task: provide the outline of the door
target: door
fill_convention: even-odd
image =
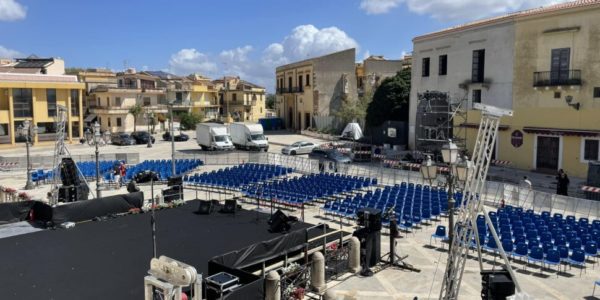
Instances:
[[[559,167],[560,137],[541,136],[537,136],[536,159],[536,169],[542,171],[556,171]]]
[[[562,84],[567,83],[569,78],[570,56],[570,48],[562,48],[558,49],[552,49],[551,66],[551,84]]]
[[[288,114],[287,127],[291,129],[293,126],[293,110],[290,106],[288,109]]]

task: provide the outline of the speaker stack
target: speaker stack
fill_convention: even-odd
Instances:
[[[380,209],[368,208],[362,208],[357,211],[357,224],[362,227],[354,232],[353,235],[357,237],[361,244],[361,255],[362,269],[361,274],[364,276],[370,276],[373,274],[370,268],[378,264],[381,259],[381,231],[382,225],[381,214],[382,214]]]
[[[176,176],[174,177],[170,177],[168,180],[167,184],[168,188],[164,190],[163,191],[163,197],[165,202],[170,202],[178,200],[182,200],[183,192],[183,181],[181,176]]]
[[[510,296],[515,295],[515,285],[513,280],[508,271],[504,269],[498,270],[485,270],[481,271],[482,281],[482,285],[481,300],[503,300]]]
[[[60,167],[60,171],[62,186],[59,187],[58,194],[58,202],[72,202],[80,200],[87,200],[89,193],[89,189],[87,185],[81,183],[78,173],[76,165],[72,158],[66,157],[62,159]]]
[[[200,201],[199,207],[196,213],[198,214],[207,215],[212,213],[213,211],[213,205],[212,201]]]
[[[233,199],[229,199],[225,200],[225,204],[224,205],[221,209],[220,212],[223,213],[231,214],[235,214],[235,213],[237,209],[237,199],[235,198]]]

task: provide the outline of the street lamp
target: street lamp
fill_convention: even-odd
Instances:
[[[449,140],[447,144],[443,145],[441,150],[443,159],[450,167],[446,180],[448,187],[448,205],[449,227],[449,247],[451,247],[453,238],[454,230],[454,208],[455,204],[454,193],[456,176],[453,173],[456,164],[458,159],[459,150],[456,144]]]
[[[173,105],[175,104],[176,100],[172,100],[168,102],[169,113],[170,117],[170,125],[171,153],[171,163],[172,175],[170,176],[176,176],[175,153],[175,149],[174,136],[175,136],[173,126],[173,121],[174,123],[173,116]],[[180,131],[181,129],[181,123],[180,125]]]
[[[30,146],[33,140],[37,134],[38,128],[37,126],[28,120],[25,120],[17,129],[18,136],[25,138],[26,148],[27,170],[27,179],[25,187],[26,190],[30,190],[34,188],[31,175],[32,167],[30,161]]]
[[[148,138],[147,148],[152,148],[152,137],[151,133],[150,126],[151,119],[153,119],[153,116],[151,116],[150,110],[151,109],[147,108],[145,118],[146,118],[147,128],[149,137]]]
[[[102,135],[100,131],[100,125],[97,121],[93,126],[91,132],[88,127],[85,133],[85,137],[88,144],[94,143],[95,147],[95,151],[96,173],[96,198],[101,198],[100,183],[100,177],[99,154],[99,145],[102,141],[106,142],[106,135]]]
[[[420,171],[422,176],[424,180],[428,180],[431,187],[432,183],[432,179],[433,181],[437,176],[437,167],[432,161],[430,156],[427,156],[426,160],[421,164]]]

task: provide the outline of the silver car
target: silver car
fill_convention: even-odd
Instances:
[[[300,141],[292,144],[283,148],[281,152],[286,155],[308,154],[309,153],[317,146],[316,144],[311,142]]]

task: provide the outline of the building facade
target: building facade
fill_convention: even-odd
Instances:
[[[388,60],[381,56],[373,56],[375,55],[369,57],[362,62],[356,64],[357,91],[359,96],[372,94],[384,79],[395,76],[400,71],[404,68],[405,60]]]
[[[89,111],[90,103],[94,104],[96,101],[95,97],[91,93],[94,89],[100,86],[109,87],[117,87],[117,79],[115,73],[107,69],[87,69],[87,70],[80,72],[77,74],[79,81],[85,83],[85,95],[83,100],[84,114],[86,117],[86,126],[95,121],[95,116],[88,117]]]
[[[57,60],[57,65],[53,67],[51,62],[56,60],[36,58],[32,60],[18,58],[16,62],[8,62],[0,66],[0,147],[14,147],[17,143],[24,142],[24,139],[18,136],[16,130],[27,119],[38,127],[38,132],[34,140],[34,144],[43,143],[54,143],[56,138],[56,117],[58,113],[58,106],[66,107],[67,119],[65,136],[70,143],[83,136],[83,107],[82,102],[85,87],[83,83],[79,83],[76,76],[64,75],[64,62]]]
[[[225,121],[243,121],[258,122],[258,119],[266,117],[266,90],[265,88],[243,80],[238,77],[224,77],[226,78],[215,80],[212,82],[219,95],[220,114],[225,117]]]
[[[342,124],[336,124],[335,114],[346,101],[357,101],[357,86],[355,62],[355,48],[346,50],[285,65],[276,68],[276,107],[277,115],[283,119],[286,127],[295,130],[302,130],[310,127],[321,129],[337,127]]]
[[[219,95],[217,90],[209,78],[196,74],[190,74],[187,78],[191,83],[191,112],[202,115],[204,120],[215,120],[219,119],[219,106],[218,99]]]
[[[452,109],[462,106],[461,110],[465,112],[464,118],[454,118],[453,123],[453,136],[464,135],[466,150],[473,149],[480,117],[479,112],[470,109],[475,102],[511,109],[515,114],[511,117],[503,117],[492,158],[511,162],[512,166],[522,169],[553,173],[560,169],[566,170],[570,175],[581,177],[587,176],[587,162],[599,159],[600,119],[600,79],[598,72],[592,71],[600,69],[600,54],[597,50],[600,44],[598,29],[600,25],[600,2],[583,0],[523,11],[499,17],[479,21],[414,38],[412,78],[411,83],[409,144],[414,150],[422,129],[416,121],[421,112],[419,94],[425,91],[439,91],[448,94],[453,104]]]

